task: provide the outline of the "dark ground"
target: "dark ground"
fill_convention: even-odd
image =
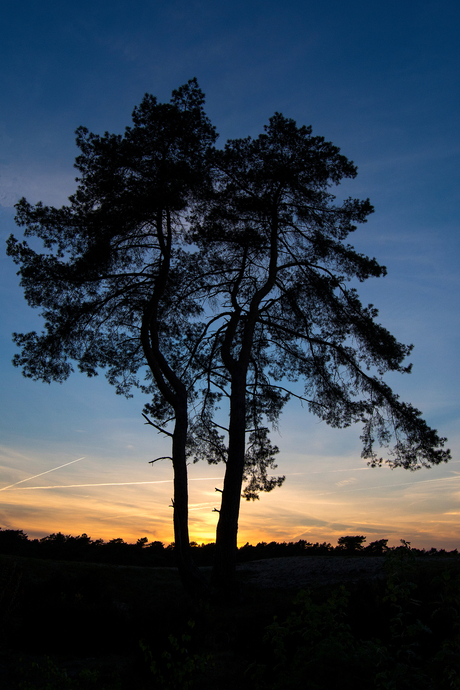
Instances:
[[[398,549],[384,556],[341,556],[274,558],[239,565],[240,597],[235,601],[191,601],[186,598],[174,569],[108,565],[0,556],[0,688],[7,690],[41,690],[84,689],[113,690],[157,688],[244,689],[319,688],[372,688],[448,690],[460,688],[460,558],[418,558],[408,549]]]

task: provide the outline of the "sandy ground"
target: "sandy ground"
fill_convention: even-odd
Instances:
[[[298,588],[326,584],[338,584],[342,582],[359,581],[363,579],[371,579],[383,577],[384,573],[384,556],[374,557],[332,558],[324,557],[301,557],[271,558],[237,565],[237,570],[248,575],[251,582],[261,587],[276,588]]]

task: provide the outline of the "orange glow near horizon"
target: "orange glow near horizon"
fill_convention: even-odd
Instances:
[[[365,534],[368,543],[383,538],[389,539],[389,546],[398,545],[403,538],[418,548],[444,548],[449,551],[460,547],[459,509],[460,473],[455,469],[457,461],[449,463],[450,467],[433,468],[429,474],[410,474],[382,469],[371,470],[351,456],[342,458],[323,458],[319,461],[294,456],[289,459],[290,472],[283,487],[261,496],[259,501],[241,503],[238,544],[266,542],[293,542],[303,539],[311,543],[328,542],[335,545],[339,536]],[[154,473],[146,473],[145,465],[111,467],[106,461],[80,458],[63,463],[62,459],[53,466],[50,455],[32,462],[29,457],[11,453],[0,465],[5,484],[1,489],[0,526],[4,529],[22,529],[32,540],[58,532],[75,536],[85,533],[93,539],[122,538],[130,544],[143,537],[166,544],[174,541],[171,501],[173,490],[170,465],[156,466]],[[190,466],[189,499],[189,528],[191,540],[199,544],[214,542],[220,496],[216,491],[222,484],[222,469],[199,464]],[[57,473],[54,482],[49,479],[53,471]]]
[[[406,515],[401,511],[385,514],[384,505],[376,505],[373,510],[367,504],[358,509],[354,502],[323,503],[311,496],[305,496],[302,504],[310,504],[315,524],[308,524],[309,520],[302,512],[295,509],[298,497],[293,489],[284,488],[253,503],[242,502],[238,539],[238,546],[263,542],[287,542],[302,539],[312,543],[327,542],[335,545],[339,537],[348,534],[361,534],[367,536],[367,543],[383,538],[389,539],[389,545],[398,545],[400,539],[404,538],[418,548],[442,548],[452,550],[460,546],[457,512],[451,511],[438,515]],[[130,544],[145,536],[150,541],[160,541],[166,545],[174,541],[171,506],[168,497],[172,483],[162,482],[161,491],[164,500],[142,500],[135,511],[130,500],[125,506],[110,496],[103,498],[97,494],[98,486],[85,487],[86,495],[63,496],[61,490],[47,491],[8,492],[10,521],[8,525],[2,524],[3,528],[21,529],[31,538],[40,538],[56,532],[75,536],[86,533],[93,539],[105,539],[122,538]],[[211,501],[204,500],[198,504],[191,503],[189,512],[190,539],[198,544],[214,542],[218,513],[212,512]],[[147,489],[145,483],[123,487],[132,491]],[[107,490],[111,492],[119,488],[114,484],[106,484]],[[40,493],[41,497],[39,508],[33,499]],[[291,506],[292,510],[286,510],[286,506]]]

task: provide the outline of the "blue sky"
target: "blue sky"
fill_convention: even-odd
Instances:
[[[257,136],[274,111],[279,111],[336,144],[358,167],[358,177],[344,186],[343,193],[371,200],[377,211],[352,239],[356,247],[388,266],[388,277],[360,286],[360,295],[380,308],[380,320],[401,341],[414,344],[412,375],[387,379],[402,396],[423,411],[426,420],[448,438],[454,460],[445,466],[413,473],[368,468],[360,458],[359,429],[333,431],[293,403],[286,411],[273,440],[280,446],[279,470],[287,476],[284,487],[241,509],[240,541],[308,539],[334,541],[343,534],[366,534],[368,538],[408,539],[418,546],[460,547],[459,366],[459,138],[460,5],[455,1],[400,0],[396,1],[252,2],[121,0],[71,3],[6,1],[2,12],[4,28],[0,50],[0,240],[15,230],[13,205],[21,197],[60,206],[74,190],[75,129],[81,124],[96,132],[122,132],[146,91],[168,101],[172,90],[195,75],[206,95],[206,109],[219,133],[221,146],[229,137]],[[2,399],[0,422],[0,526],[25,530],[32,537],[59,531],[75,534],[87,531],[93,538],[119,536],[171,540],[171,468],[164,462],[150,466],[147,461],[168,451],[164,441],[142,423],[140,395],[129,401],[117,397],[105,379],[89,380],[76,373],[63,386],[27,382],[11,364],[14,348],[10,333],[40,329],[40,319],[24,302],[12,262],[0,252],[0,368]],[[195,465],[190,470],[191,534],[198,541],[213,539],[222,467]]]

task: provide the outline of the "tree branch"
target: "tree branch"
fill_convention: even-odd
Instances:
[[[158,430],[160,432],[172,438],[173,434],[162,428],[154,423],[143,413],[142,414],[142,415],[146,420],[145,424],[147,425],[147,424],[152,426]]]

